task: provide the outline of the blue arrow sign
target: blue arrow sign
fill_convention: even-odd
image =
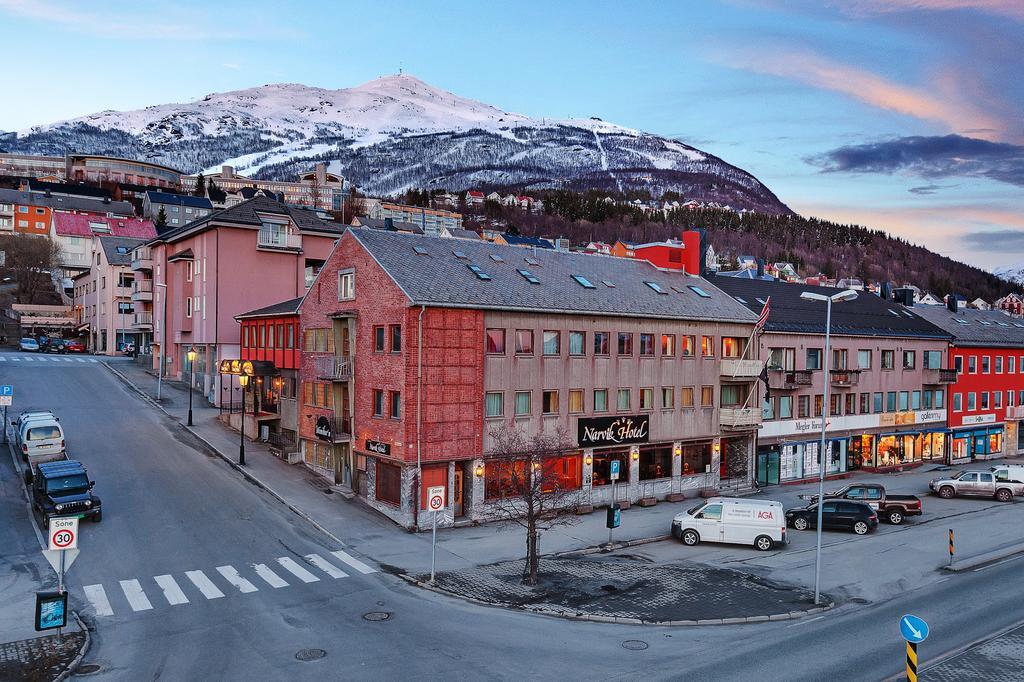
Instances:
[[[900,621],[900,627],[901,633],[905,640],[909,642],[918,643],[923,642],[927,637],[929,633],[929,628],[926,622],[917,616],[907,614],[903,616]]]
[[[0,385],[0,396],[13,396],[14,389],[13,385]]]

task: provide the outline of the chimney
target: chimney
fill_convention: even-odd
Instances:
[[[757,275],[758,279],[762,278],[765,273],[765,264],[763,258],[758,258],[756,262],[757,264]]]
[[[232,178],[234,175],[233,167],[228,165],[223,165],[222,167],[221,176],[224,178]]]
[[[879,291],[879,295],[881,299],[887,300],[891,298],[891,286],[889,282],[883,281],[880,285]]]
[[[326,183],[326,164],[321,162],[315,165],[315,172],[316,178],[318,183],[322,186]]]
[[[396,231],[392,218],[388,217],[384,219],[385,225],[385,230],[390,231]]]
[[[912,289],[908,288],[898,288],[893,291],[895,301],[906,307],[913,307],[914,303],[914,293]]]
[[[691,275],[698,276],[703,274],[703,260],[701,255],[703,252],[703,240],[702,235],[697,231],[689,230],[682,233],[683,253],[683,265],[684,272]]]
[[[956,294],[951,293],[946,295],[946,304],[948,309],[955,314],[958,312],[958,299]]]

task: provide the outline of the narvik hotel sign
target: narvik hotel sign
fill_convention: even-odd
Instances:
[[[649,415],[635,415],[628,416],[593,418],[579,418],[578,423],[578,431],[577,442],[580,447],[598,447],[642,443],[649,442]]]

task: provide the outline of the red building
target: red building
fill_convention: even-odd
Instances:
[[[699,275],[701,261],[700,234],[696,231],[687,231],[682,234],[682,240],[675,240],[628,245],[628,248],[619,248],[622,242],[617,242],[612,254],[647,261],[659,269],[681,271],[694,275]]]
[[[951,461],[955,463],[1017,455],[1024,447],[1024,437],[1019,424],[1024,417],[1024,323],[1001,312],[959,308],[955,298],[951,296],[949,307],[915,306],[913,311],[955,336],[949,351],[949,365],[957,370],[957,381],[950,389],[951,396],[948,425],[951,431]]]

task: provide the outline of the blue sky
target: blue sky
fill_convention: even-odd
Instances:
[[[954,257],[986,267],[1024,261],[1024,23],[1024,0],[705,0],[686,2],[521,2],[513,4],[454,2],[176,2],[172,11],[165,5],[131,2],[82,3],[58,0],[0,0],[6,54],[32,56],[17,66],[17,81],[36,89],[13,107],[0,107],[0,130],[13,130],[105,109],[128,109],[274,82],[297,82],[331,88],[348,87],[402,69],[434,85],[510,110],[536,116],[598,116],[624,125],[679,138],[753,173],[798,212],[881,228]]]

